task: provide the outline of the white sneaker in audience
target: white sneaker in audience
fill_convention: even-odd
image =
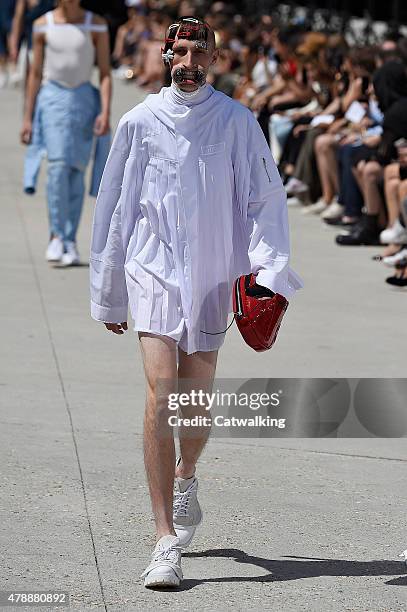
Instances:
[[[130,77],[128,75],[131,70],[130,66],[122,65],[117,68],[113,70],[112,71],[112,77],[120,79],[125,80]]]
[[[393,225],[393,226],[384,230],[380,234],[380,242],[383,244],[402,244],[407,243],[407,228],[403,227],[398,218]]]
[[[307,192],[309,188],[308,187],[307,185],[298,179],[294,177],[291,177],[288,181],[285,186],[286,193],[289,194],[296,195],[298,194]]]
[[[302,202],[298,197],[294,196],[292,197],[288,197],[287,200],[287,206],[301,206],[302,204]]]
[[[336,201],[333,201],[321,214],[321,218],[324,219],[333,219],[344,216],[343,215],[345,210],[345,207]]]
[[[305,207],[302,212],[304,214],[319,214],[326,210],[328,206],[326,202],[321,198],[315,203]]]
[[[64,246],[62,241],[59,236],[54,236],[51,240],[47,248],[46,253],[46,259],[50,262],[58,262],[61,260],[64,250]]]
[[[382,261],[388,267],[393,267],[400,261],[406,258],[407,258],[407,248],[405,248],[393,255],[384,257]]]

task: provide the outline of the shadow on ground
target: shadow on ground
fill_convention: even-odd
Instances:
[[[175,592],[186,591],[204,583],[213,582],[279,582],[307,578],[325,576],[352,577],[359,576],[391,576],[403,574],[397,578],[386,582],[387,585],[403,586],[407,585],[407,568],[404,562],[392,560],[353,561],[338,559],[330,559],[294,556],[286,556],[279,560],[269,559],[250,555],[239,549],[211,549],[202,552],[184,553],[183,557],[188,558],[224,557],[232,559],[236,562],[253,565],[266,570],[268,574],[257,576],[231,576],[202,579],[185,579]]]
[[[63,264],[56,263],[50,266],[53,270],[65,270],[63,271],[69,270],[73,270],[83,268],[89,268],[89,263],[87,262],[80,262],[80,263],[69,266],[61,265]]]

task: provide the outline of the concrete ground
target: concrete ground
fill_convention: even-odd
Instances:
[[[139,611],[144,610],[238,610],[259,609],[275,611],[407,611],[407,568],[397,556],[407,546],[406,505],[407,448],[404,439],[334,438],[211,439],[199,464],[200,497],[205,519],[183,561],[185,580],[175,592],[151,592],[143,588],[139,576],[148,562],[153,544],[153,527],[142,460],[143,373],[136,334],[132,330],[122,337],[113,336],[89,317],[87,260],[93,200],[87,199],[78,242],[85,264],[72,270],[50,266],[44,260],[47,226],[43,171],[40,187],[34,198],[23,195],[21,185],[24,148],[17,143],[22,102],[18,91],[1,91],[1,107],[1,227],[0,256],[2,311],[0,358],[2,488],[1,505],[2,552],[0,590],[68,590],[73,610]],[[333,243],[334,231],[290,208],[293,266],[305,280],[305,289],[292,301],[275,348],[260,355],[245,346],[235,326],[230,329],[219,357],[218,376],[236,378],[271,377],[405,377],[405,292],[386,287],[384,267],[371,260],[375,248],[338,248]],[[141,99],[133,86],[115,82],[114,121]]]

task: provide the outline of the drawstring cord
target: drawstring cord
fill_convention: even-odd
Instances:
[[[225,332],[230,328],[233,323],[235,319],[236,314],[235,312],[232,320],[228,327],[224,331],[220,332],[216,332],[214,333],[208,332],[201,330],[199,330],[203,333],[211,335],[215,335],[227,333]]]

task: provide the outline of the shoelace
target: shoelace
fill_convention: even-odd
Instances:
[[[178,559],[177,554],[177,549],[179,549],[178,545],[173,544],[167,548],[163,550],[160,550],[155,553],[153,557],[153,561],[157,561],[168,560],[174,562],[172,563],[176,563]]]
[[[174,512],[175,516],[187,516],[188,509],[190,498],[191,492],[192,491],[188,490],[184,492],[174,492]]]

